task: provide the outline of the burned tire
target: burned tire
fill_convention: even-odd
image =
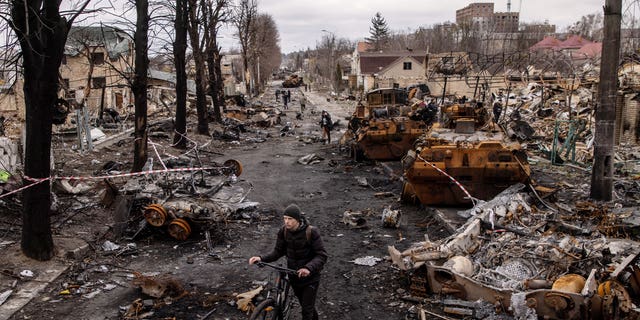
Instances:
[[[240,176],[243,170],[242,164],[238,161],[233,159],[228,159],[230,160],[226,160],[223,164],[223,166],[230,169],[230,173],[236,175],[236,176]]]
[[[274,299],[272,298],[268,298],[261,303],[257,306],[252,314],[249,319],[252,320],[280,320],[281,318],[279,310]]]

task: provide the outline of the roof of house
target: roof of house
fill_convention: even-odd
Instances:
[[[585,45],[580,48],[577,52],[578,54],[582,54],[587,57],[590,58],[596,57],[601,55],[602,51],[602,43],[597,43],[593,42]]]
[[[564,49],[569,48],[580,48],[587,44],[594,43],[578,35],[572,35],[564,41],[559,44],[559,47]]]
[[[397,60],[404,57],[410,57],[422,63],[423,63],[426,56],[426,52],[412,51],[400,51],[396,52],[363,52],[360,56],[360,69],[362,74],[373,74],[379,72],[393,63]]]
[[[530,48],[531,50],[542,49],[556,48],[557,47],[561,44],[561,41],[552,36],[545,36],[544,39],[535,44]]]
[[[154,79],[165,81],[175,85],[177,81],[176,79],[177,77],[175,73],[171,73],[158,70],[150,69],[149,69],[147,74],[149,78]],[[196,86],[195,81],[191,80],[187,80],[187,90],[191,93],[195,93],[196,91]]]
[[[85,46],[104,46],[110,58],[117,59],[120,55],[128,53],[132,38],[129,34],[122,30],[114,27],[102,25],[100,26],[72,26],[69,32],[65,46],[65,54],[73,56],[77,55],[83,51]]]

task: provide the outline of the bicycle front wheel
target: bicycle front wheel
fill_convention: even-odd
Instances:
[[[280,320],[281,318],[279,307],[277,306],[276,301],[272,298],[268,298],[262,302],[257,306],[249,319],[252,320]]]

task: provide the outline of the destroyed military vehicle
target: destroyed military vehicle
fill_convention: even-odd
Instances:
[[[464,205],[472,203],[473,198],[485,200],[490,199],[508,187],[518,182],[528,184],[530,173],[530,169],[525,154],[518,143],[508,143],[499,127],[487,123],[488,115],[482,104],[453,104],[442,108],[442,122],[433,125],[427,133],[418,138],[413,149],[409,150],[402,160],[405,179],[401,197],[405,202],[419,202],[425,205]]]
[[[431,122],[434,118],[435,114],[427,112],[427,107],[422,100],[417,100],[410,106],[407,99],[407,93],[404,89],[390,88],[372,90],[367,93],[364,103],[359,103],[349,123],[349,127],[342,142],[350,144],[351,156],[358,161],[367,158],[373,160],[400,160],[412,146],[416,139],[427,131]]]
[[[290,75],[287,79],[282,82],[282,87],[287,88],[291,88],[298,87],[304,85],[303,77],[293,74],[294,75]]]

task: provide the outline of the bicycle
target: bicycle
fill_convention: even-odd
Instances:
[[[273,288],[267,293],[267,298],[257,306],[249,319],[252,320],[264,319],[277,320],[285,320],[289,319],[293,304],[293,300],[290,288],[290,284],[289,275],[293,275],[297,274],[296,270],[290,269],[275,265],[263,262],[258,262],[255,264],[259,267],[267,266],[278,271],[275,279]]]

